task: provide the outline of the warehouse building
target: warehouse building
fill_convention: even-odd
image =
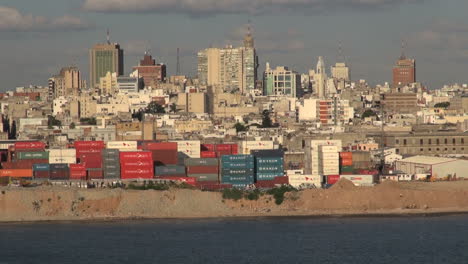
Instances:
[[[430,175],[436,178],[456,177],[459,178],[468,178],[468,160],[461,160],[457,159],[445,158],[426,156],[415,156],[409,158],[398,161],[396,161],[396,170],[404,172],[411,175],[424,174]]]

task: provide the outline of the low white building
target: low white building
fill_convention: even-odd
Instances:
[[[459,178],[468,178],[468,160],[463,160],[448,158],[444,158],[428,156],[414,156],[396,162],[396,170],[404,172],[411,175],[422,174],[430,175],[436,178],[456,177]]]

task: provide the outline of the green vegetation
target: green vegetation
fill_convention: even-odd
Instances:
[[[59,126],[60,128],[61,124],[61,121],[56,119],[54,116],[49,115],[48,118],[48,128],[51,129],[55,126]]]
[[[151,114],[166,113],[164,107],[159,104],[155,102],[150,102],[145,110],[145,113]]]
[[[370,117],[377,116],[377,114],[373,111],[369,109],[365,111],[362,115],[362,119],[364,119]]]
[[[245,195],[245,199],[253,201],[254,200],[258,200],[263,194],[262,192],[257,189],[253,191],[248,193]]]
[[[80,119],[80,123],[84,125],[96,125],[97,123],[97,122],[96,118],[92,117],[93,118],[82,118]]]
[[[443,103],[438,103],[433,106],[436,108],[448,108],[450,106],[450,102],[441,102]]]
[[[229,199],[237,201],[243,198],[244,194],[242,190],[237,189],[233,188],[235,189],[224,189],[222,193],[223,195],[223,199]]]
[[[275,201],[276,204],[279,205],[283,203],[285,193],[290,192],[296,192],[297,190],[290,186],[283,185],[282,187],[272,189],[267,191],[267,194],[271,195],[274,197]]]
[[[240,123],[236,123],[234,126],[234,127],[236,130],[236,132],[243,132],[248,130],[248,128],[244,125]]]
[[[75,129],[76,126],[74,122],[73,122],[69,125],[70,129]]]
[[[167,184],[156,184],[152,182],[148,182],[150,183],[142,185],[129,184],[127,187],[127,189],[134,190],[156,190],[160,191],[169,190],[170,188],[171,187]]]
[[[270,111],[268,110],[264,110],[262,113],[263,118],[262,119],[262,128],[269,128],[273,127],[272,121],[270,117]]]

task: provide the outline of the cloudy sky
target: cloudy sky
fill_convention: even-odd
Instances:
[[[48,77],[59,71],[61,67],[76,64],[88,77],[88,50],[93,44],[105,41],[106,28],[110,28],[112,41],[120,43],[124,47],[126,73],[136,64],[148,47],[159,62],[167,63],[170,75],[176,71],[176,48],[180,47],[182,73],[192,76],[196,74],[196,51],[210,46],[221,47],[227,44],[239,45],[248,20],[252,22],[262,70],[265,63],[287,66],[302,73],[316,66],[317,56],[324,56],[328,66],[338,61],[338,46],[341,41],[346,61],[351,67],[353,79],[365,79],[374,84],[391,80],[391,67],[400,54],[402,39],[407,43],[406,54],[417,60],[417,79],[432,88],[437,88],[446,83],[468,83],[468,19],[466,15],[468,1],[463,0],[229,0],[0,0],[0,91],[31,84],[46,85]]]

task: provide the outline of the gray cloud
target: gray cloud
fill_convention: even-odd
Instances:
[[[93,26],[83,21],[79,18],[73,16],[67,15],[55,18],[49,18],[41,16],[34,16],[30,14],[23,14],[14,8],[4,6],[0,6],[0,31],[7,32],[5,31],[18,32],[18,31],[25,32],[59,31],[62,30],[84,30]]]
[[[192,15],[209,14],[236,14],[240,13],[257,14],[276,12],[278,11],[285,12],[297,11],[304,12],[304,9],[317,11],[322,10],[333,10],[337,8],[345,8],[372,9],[385,7],[407,3],[420,2],[425,0],[85,0],[83,7],[86,10],[98,12],[164,12],[183,13]]]

